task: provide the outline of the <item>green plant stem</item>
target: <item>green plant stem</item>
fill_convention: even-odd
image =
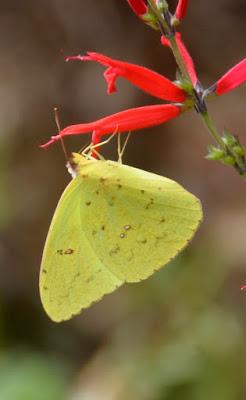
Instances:
[[[178,47],[175,35],[175,30],[170,29],[170,27],[166,21],[162,13],[158,8],[154,2],[153,0],[148,0],[148,3],[152,11],[156,17],[158,19],[161,31],[166,37],[167,35],[170,42],[171,49],[172,51],[178,67],[183,78],[192,86],[192,82],[189,75],[185,64],[181,54]],[[168,12],[168,5],[164,0],[163,3],[167,12]]]
[[[181,54],[179,50],[175,36],[170,36],[169,41],[170,41],[171,49],[172,51],[177,64],[182,76],[186,81],[190,83],[191,86],[193,86],[185,64]]]
[[[236,163],[235,167],[237,171],[240,175],[241,176],[246,180],[246,167],[245,162],[242,161],[242,159],[239,159],[238,155],[233,151],[230,153],[233,154],[235,159],[236,159]]]
[[[161,10],[159,10],[157,6],[153,0],[147,0],[149,6],[151,10],[158,20],[161,33],[166,36],[170,43],[170,46],[174,57],[182,77],[184,81],[188,82],[188,83],[193,90],[193,100],[196,105],[203,122],[210,134],[224,152],[232,157],[234,163],[234,167],[240,175],[246,179],[246,164],[244,158],[237,154],[234,150],[233,146],[226,144],[221,136],[209,114],[206,109],[206,105],[203,98],[201,98],[202,103],[199,102],[198,93],[197,94],[190,77],[184,60],[181,53],[176,40],[175,33],[175,29],[169,24]],[[164,0],[162,2],[163,6],[163,10],[168,13],[168,3]],[[201,103],[204,106],[201,107]]]
[[[157,7],[153,0],[147,0],[148,3],[154,15],[155,15],[159,22],[161,30],[163,31],[163,35],[164,34],[170,35],[171,33],[170,29],[168,25],[163,17],[162,13],[161,12]],[[168,4],[167,6],[167,11],[168,9]]]
[[[236,160],[238,168],[238,171],[242,177],[244,177],[245,180],[246,178],[246,167],[244,159],[240,158],[233,150],[232,153],[233,155]]]
[[[204,124],[211,135],[223,151],[231,155],[235,163],[234,166],[237,171],[240,175],[246,179],[246,167],[244,159],[237,154],[234,150],[232,146],[226,145],[216,127],[213,121],[207,111],[199,113],[202,119]],[[175,36],[170,35],[169,39],[172,51],[177,64],[183,78],[193,87],[193,85],[188,72],[186,66],[179,49]],[[204,101],[205,108],[206,105]]]
[[[202,120],[204,123],[204,124],[214,139],[224,151],[227,151],[227,147],[223,140],[222,140],[221,136],[217,130],[217,129],[214,123],[208,113],[209,112],[204,112],[206,113],[200,113]]]

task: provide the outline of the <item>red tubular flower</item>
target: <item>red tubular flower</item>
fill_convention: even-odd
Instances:
[[[110,134],[117,132],[127,132],[158,125],[163,123],[179,115],[183,108],[182,106],[187,97],[186,92],[175,84],[163,76],[151,70],[137,65],[115,60],[100,54],[89,52],[87,56],[82,56],[68,57],[67,61],[72,59],[83,60],[91,60],[96,61],[105,66],[108,67],[104,74],[108,85],[108,94],[116,91],[115,82],[118,77],[123,77],[144,91],[158,98],[168,100],[179,104],[153,105],[125,110],[120,112],[89,123],[85,123],[69,126],[61,131],[58,135],[52,137],[49,142],[41,146],[45,148],[59,139],[64,136],[82,134],[93,132],[92,139],[92,144],[96,144],[100,142],[103,135]]]
[[[147,0],[127,0],[128,3],[136,15],[145,23],[152,28],[156,30],[159,30],[159,25],[156,17],[149,6]],[[153,0],[156,1],[158,0]]]
[[[145,1],[143,0],[127,0],[128,3],[134,12],[139,16],[141,16],[147,13],[148,12],[148,8]]]
[[[198,83],[198,79],[194,64],[192,59],[187,49],[182,40],[180,32],[176,32],[175,36],[176,40],[178,46],[184,62],[186,66],[189,75],[194,87],[196,87],[197,83]],[[161,36],[161,43],[165,46],[171,47],[170,46],[170,42],[165,36]]]
[[[188,0],[179,0],[178,3],[177,8],[176,6],[175,16],[180,22],[184,17],[186,13],[188,2]]]
[[[69,135],[85,134],[86,133],[93,132],[92,143],[96,144],[100,142],[103,135],[110,134],[116,132],[127,132],[158,125],[163,123],[179,115],[182,110],[180,106],[169,104],[164,105],[155,105],[129,109],[100,119],[93,122],[74,125],[69,126],[64,129],[57,135],[52,137],[50,141],[40,147],[46,148],[51,144],[63,137]]]
[[[242,84],[246,81],[246,58],[237,64],[232,68],[217,81],[214,86],[214,90],[217,95],[221,95],[228,92],[228,91],[232,90]]]
[[[161,99],[176,102],[183,102],[187,97],[185,92],[179,87],[168,79],[161,75],[147,68],[137,65],[115,60],[101,54],[88,51],[87,56],[80,56],[68,57],[67,60],[93,60],[109,68],[103,73],[108,85],[108,94],[115,92],[117,90],[115,84],[118,77],[124,78],[139,88],[151,95]]]

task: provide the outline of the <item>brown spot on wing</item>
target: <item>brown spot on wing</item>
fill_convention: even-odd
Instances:
[[[117,245],[112,249],[110,250],[109,254],[110,256],[115,255],[120,251],[120,249],[119,245]]]
[[[69,248],[65,250],[64,254],[69,255],[73,254],[74,253],[74,249]]]

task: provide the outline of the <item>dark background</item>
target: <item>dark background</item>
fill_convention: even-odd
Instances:
[[[58,107],[63,126],[73,123],[90,121],[127,108],[160,102],[123,81],[119,81],[117,94],[107,96],[102,67],[94,63],[64,62],[64,57],[92,50],[120,59],[149,67],[175,80],[175,65],[170,51],[161,46],[158,34],[146,26],[132,13],[125,0],[73,0],[11,1],[0,1],[0,314],[0,400],[54,400],[58,399],[143,400],[225,400],[244,399],[246,391],[245,312],[246,297],[239,287],[246,282],[245,228],[246,224],[245,183],[233,170],[218,163],[205,160],[208,144],[212,142],[196,112],[188,113],[162,126],[133,133],[126,151],[124,162],[177,180],[201,199],[204,210],[204,222],[190,246],[173,262],[145,282],[124,287],[69,322],[58,324],[50,322],[40,304],[38,288],[39,267],[44,241],[56,203],[69,180],[60,146],[55,144],[46,151],[39,148],[56,130],[53,114],[54,105]],[[245,30],[246,4],[244,0],[191,1],[186,18],[181,28],[184,40],[194,58],[201,82],[208,87],[238,61],[245,57]],[[245,86],[209,103],[209,108],[219,128],[228,127],[245,145]],[[66,139],[68,151],[77,151],[89,141],[89,136]],[[106,157],[117,159],[116,143],[111,142],[105,150]],[[177,2],[170,1],[173,10]]]

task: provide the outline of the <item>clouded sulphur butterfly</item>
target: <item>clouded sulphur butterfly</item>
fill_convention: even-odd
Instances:
[[[115,162],[90,159],[76,153],[73,158],[77,166],[77,176],[69,184],[60,199],[51,224],[43,253],[40,276],[40,288],[41,300],[46,311],[52,320],[59,322],[70,318],[100,299],[104,295],[113,291],[125,282],[137,282],[147,278],[167,263],[181,251],[192,237],[202,218],[202,212],[199,200],[176,182],[161,176]]]

